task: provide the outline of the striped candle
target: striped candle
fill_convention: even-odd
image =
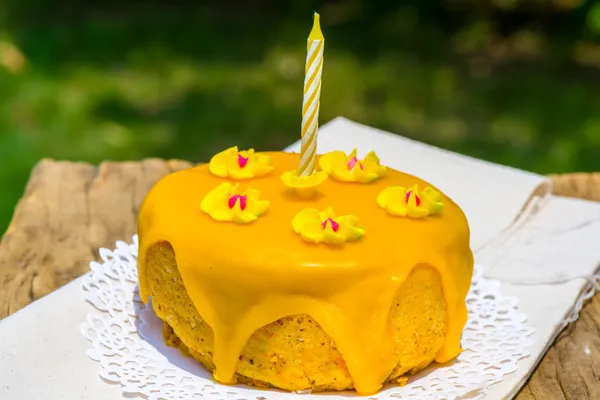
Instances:
[[[319,18],[319,14],[315,13],[313,27],[308,38],[305,74],[303,104],[302,113],[301,144],[300,163],[298,169],[298,175],[303,176],[308,176],[314,173],[316,162],[316,142],[318,127],[318,118],[320,102],[321,82],[323,64],[324,40],[320,27]]]

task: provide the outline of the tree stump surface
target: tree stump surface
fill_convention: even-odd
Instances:
[[[190,167],[189,161],[149,159],[137,162],[105,162],[98,166],[82,163],[43,159],[34,168],[24,194],[17,206],[12,220],[0,243],[0,320],[89,271],[89,262],[98,258],[98,248],[113,248],[116,240],[129,240],[136,231],[137,212],[147,192],[163,175]],[[596,294],[584,307],[578,320],[563,332],[546,354],[527,384],[517,396],[517,400],[569,400],[600,399],[600,295]],[[600,201],[600,173],[553,175],[554,193],[562,195]]]

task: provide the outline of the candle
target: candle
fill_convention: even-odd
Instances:
[[[315,12],[313,26],[308,38],[306,63],[305,70],[304,92],[302,112],[301,143],[301,150],[299,166],[294,170],[285,172],[281,177],[284,184],[296,195],[302,198],[311,198],[317,194],[317,187],[327,179],[328,175],[325,171],[316,171],[316,139],[318,127],[318,117],[320,102],[321,78],[322,73],[324,41],[319,22],[319,15]]]
[[[318,127],[318,118],[320,102],[321,80],[323,64],[324,40],[320,27],[319,18],[319,14],[315,13],[313,27],[308,38],[306,64],[305,71],[304,92],[302,113],[301,144],[300,162],[297,173],[301,176],[308,176],[314,173],[316,161],[316,142]]]

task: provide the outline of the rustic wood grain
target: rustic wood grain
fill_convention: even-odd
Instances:
[[[116,240],[130,238],[135,231],[136,215],[146,193],[163,175],[192,166],[187,161],[148,159],[140,162],[106,162],[97,167],[84,163],[62,162],[43,160],[34,168],[24,195],[16,208],[13,219],[0,244],[0,319],[15,312],[35,300],[49,293],[88,271],[90,261],[97,258],[97,248],[112,247]],[[600,399],[600,295],[596,295],[582,310],[579,319],[562,333],[547,353],[525,387],[517,395],[517,400],[589,400]],[[552,176],[555,194],[600,201],[600,173]]]
[[[53,291],[89,270],[89,262],[96,258],[97,248],[113,246],[116,239],[129,239],[135,231],[135,223],[137,211],[144,196],[156,181],[167,173],[189,167],[190,163],[175,160],[169,161],[150,159],[139,162],[106,162],[97,167],[85,163],[63,162],[43,160],[34,168],[23,197],[17,206],[11,223],[0,244],[0,319],[17,311],[31,302]]]
[[[600,172],[594,173],[559,174],[551,175],[553,183],[553,192],[556,194],[569,197],[573,197],[591,200],[600,201]]]
[[[520,400],[591,400],[600,399],[600,294],[596,294],[583,308],[577,321],[562,332],[547,353],[525,387],[521,391],[515,399]]]

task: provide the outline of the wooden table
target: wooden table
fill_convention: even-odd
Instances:
[[[43,160],[34,168],[24,195],[16,208],[13,219],[0,244],[0,319],[17,311],[33,301],[49,293],[88,271],[90,261],[98,258],[97,249],[101,247],[112,248],[116,240],[128,240],[135,232],[136,216],[143,197],[157,180],[166,174],[189,167],[191,163],[175,160],[148,159],[140,162],[106,162],[97,167],[84,163],[62,162]],[[577,322],[563,331],[546,355],[528,383],[517,396],[518,400],[600,399],[600,295],[596,295],[583,309]],[[594,174],[572,174],[552,177],[555,183],[554,193],[600,201],[600,173]],[[590,349],[589,354],[581,350],[586,346]]]

